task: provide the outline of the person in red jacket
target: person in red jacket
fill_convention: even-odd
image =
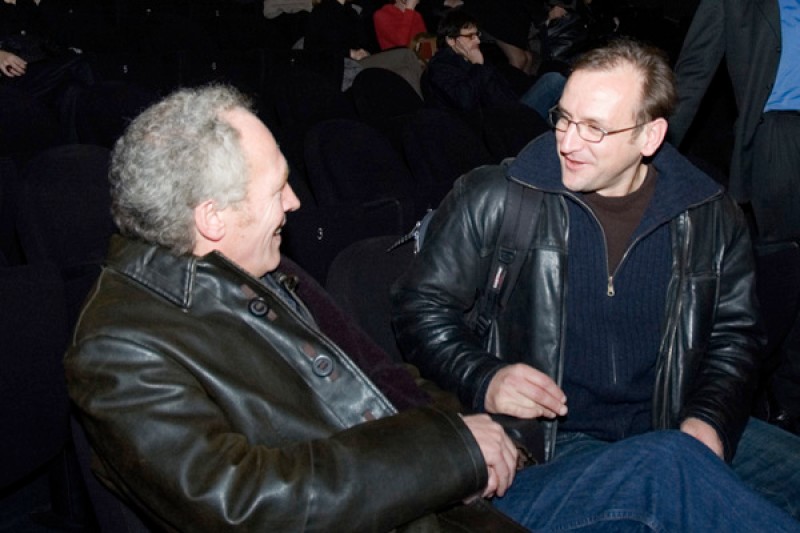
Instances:
[[[382,50],[397,47],[407,47],[418,34],[427,32],[423,18],[415,9],[420,0],[395,0],[393,4],[387,4],[375,12],[373,19],[378,42]]]

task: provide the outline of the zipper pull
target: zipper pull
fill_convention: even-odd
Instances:
[[[613,284],[613,276],[609,276],[608,279],[607,292],[607,296],[611,297],[615,296],[615,290]]]

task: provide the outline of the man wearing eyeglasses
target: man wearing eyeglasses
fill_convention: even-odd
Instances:
[[[430,222],[422,248],[411,269],[393,287],[394,327],[405,358],[476,411],[540,420],[545,424],[545,450],[548,461],[572,461],[638,434],[676,428],[700,440],[747,483],[796,517],[800,517],[800,471],[792,465],[800,464],[800,438],[749,417],[763,340],[754,285],[754,260],[743,213],[718,184],[663,142],[676,97],[673,75],[662,52],[627,39],[587,53],[577,61],[559,102],[548,114],[554,132],[535,139],[512,162],[477,169],[460,179]],[[521,272],[507,303],[496,319],[500,357],[490,354],[464,319],[485,284],[504,212],[507,179],[518,182],[541,193],[541,208]]]
[[[564,78],[559,72],[548,72],[537,78],[536,82],[520,95],[502,75],[491,65],[486,63],[480,47],[481,37],[477,20],[461,8],[448,10],[442,18],[437,29],[437,51],[431,59],[421,79],[421,87],[427,106],[468,112],[484,108],[511,107],[524,105],[535,110],[544,118],[550,106],[558,100],[565,82]]]
[[[490,65],[484,64],[484,58],[480,48],[481,36],[476,19],[460,8],[447,11],[440,21],[437,31],[437,51],[431,59],[421,81],[423,94],[427,103],[432,106],[466,111],[482,107],[502,106],[517,103],[518,97],[508,82]]]

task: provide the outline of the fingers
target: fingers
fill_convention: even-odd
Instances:
[[[484,405],[489,412],[505,414],[522,418],[535,418],[542,417],[553,418],[566,415],[568,411],[565,394],[549,376],[527,365],[519,364],[506,367],[497,372],[488,387]]]
[[[456,40],[454,46],[453,44],[453,49],[454,49],[456,53],[469,60],[469,58],[467,52],[461,44]]]
[[[484,498],[495,495],[502,496],[506,491],[513,481],[516,470],[518,451],[501,426],[493,421],[486,415],[474,415],[464,417],[464,421],[474,436],[481,450],[488,468],[488,482],[483,493]]]
[[[681,431],[693,436],[702,442],[714,452],[719,458],[724,459],[724,447],[717,431],[709,424],[697,418],[690,417],[683,421],[680,427]]]
[[[4,53],[0,59],[0,71],[7,76],[11,77],[20,76],[25,73],[27,64],[24,60],[14,54],[8,53]]]
[[[474,64],[484,64],[484,58],[482,53],[479,48],[476,47],[470,51],[469,56],[469,60]]]

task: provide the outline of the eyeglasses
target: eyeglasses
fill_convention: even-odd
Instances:
[[[548,122],[555,130],[563,133],[567,131],[570,125],[574,124],[581,139],[593,143],[599,143],[608,135],[612,135],[629,131],[644,125],[645,123],[635,125],[630,127],[609,131],[594,125],[583,122],[575,121],[571,120],[564,116],[557,106],[555,106],[548,111]]]
[[[477,32],[473,32],[464,34],[460,34],[456,37],[462,37],[466,38],[470,40],[476,39],[480,39],[482,35],[483,34],[479,31],[475,31]]]

